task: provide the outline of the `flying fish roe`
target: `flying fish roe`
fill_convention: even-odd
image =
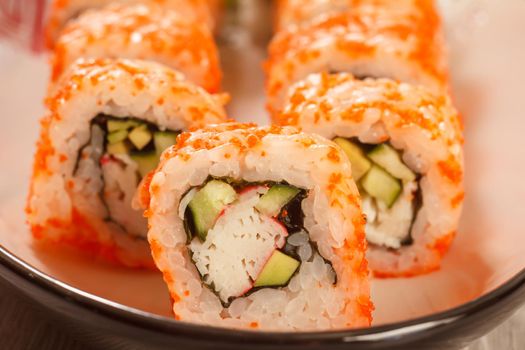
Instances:
[[[465,196],[465,193],[462,191],[454,197],[451,201],[451,204],[452,208],[456,208],[457,207],[461,204],[462,204]]]
[[[259,142],[259,138],[255,135],[253,134],[249,134],[247,137],[247,142],[249,147],[253,147]]]
[[[48,158],[53,156],[55,154],[55,150],[53,146],[49,137],[49,131],[51,119],[52,118],[46,117],[40,121],[41,126],[41,130],[40,137],[37,143],[37,150],[34,158],[33,173],[35,177],[41,174],[49,174],[47,163]]]
[[[463,177],[463,173],[462,168],[456,158],[451,155],[447,160],[438,162],[438,167],[441,174],[454,184],[458,184],[462,181]]]
[[[442,256],[447,252],[456,234],[456,232],[452,232],[435,241],[431,248],[436,251]]]
[[[143,90],[145,86],[144,81],[141,77],[138,77],[134,79],[134,83],[137,88],[137,89],[142,90]]]
[[[335,148],[330,148],[330,150],[327,156],[328,158],[329,159],[335,163],[341,162],[340,161],[339,151]]]

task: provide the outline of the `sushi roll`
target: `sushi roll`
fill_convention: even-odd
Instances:
[[[434,95],[424,88],[385,79],[371,79],[359,80],[346,73],[332,74],[320,73],[311,75],[291,88],[282,114],[275,118],[276,124],[297,126],[308,132],[314,132],[333,140],[344,150],[352,165],[352,174],[360,189],[364,212],[367,218],[366,235],[369,245],[368,256],[372,272],[378,277],[412,276],[439,269],[441,259],[455,236],[464,198],[462,135],[459,117],[447,95]]]
[[[35,239],[76,246],[90,254],[129,266],[154,266],[147,242],[147,221],[140,210],[133,210],[132,199],[140,181],[157,165],[160,153],[175,142],[176,136],[183,130],[226,120],[221,99],[186,81],[181,74],[159,64],[136,60],[89,59],[76,61],[54,86],[47,99],[48,114],[41,121],[42,126],[36,152],[27,208],[27,217]]]
[[[444,43],[440,21],[431,0],[408,0],[400,1],[378,0],[356,2],[351,11],[320,18],[297,28],[280,31],[276,34],[269,47],[269,58],[266,64],[268,107],[272,113],[278,113],[281,108],[289,86],[312,73],[327,72],[331,73],[348,72],[359,78],[371,77],[376,78],[388,78],[404,82],[425,86],[439,93],[448,90],[448,77]]]
[[[321,137],[299,133],[295,128],[263,127],[232,123],[208,127],[199,131],[181,134],[176,145],[164,152],[159,166],[148,184],[143,186],[141,200],[146,207],[150,228],[148,236],[155,262],[163,274],[171,295],[175,317],[180,320],[225,327],[270,330],[320,330],[370,326],[372,305],[369,296],[368,271],[365,256],[366,243],[363,230],[364,223],[357,189],[350,175],[350,166],[343,153],[335,144]]]
[[[95,8],[100,8],[112,3],[125,3],[129,4],[138,3],[151,3],[160,5],[166,9],[174,10],[189,21],[208,26],[210,29],[214,29],[214,19],[209,6],[207,0],[53,0],[50,6],[49,15],[45,36],[46,46],[51,49],[54,45],[62,29],[68,21],[79,16],[83,12],[88,9]]]
[[[217,49],[211,31],[206,27],[187,20],[175,11],[167,10],[163,7],[156,4],[120,4],[116,3],[100,9],[89,10],[67,24],[56,42],[52,64],[52,79],[56,80],[67,66],[79,58],[135,58],[152,60],[169,66],[185,74],[189,80],[211,92],[219,92],[221,75]]]

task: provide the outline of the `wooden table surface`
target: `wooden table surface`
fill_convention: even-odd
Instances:
[[[13,290],[0,285],[0,349],[19,350],[33,349],[44,350],[91,350],[95,348],[78,340],[72,335],[67,333],[58,325],[51,322],[47,317],[45,311],[30,304],[26,299],[21,297]],[[466,349],[470,350],[525,350],[525,306],[512,317],[486,336],[478,340]]]

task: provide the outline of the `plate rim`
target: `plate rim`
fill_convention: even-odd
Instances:
[[[525,303],[525,267],[519,272],[498,287],[468,302],[447,310],[403,321],[365,328],[346,330],[308,332],[277,332],[234,329],[196,324],[180,321],[141,310],[100,297],[65,283],[39,270],[20,258],[0,244],[0,264],[18,276],[48,292],[72,302],[88,311],[97,313],[115,320],[146,329],[163,333],[169,336],[189,338],[196,334],[203,338],[207,335],[216,337],[214,341],[233,342],[245,342],[247,338],[253,341],[264,343],[296,344],[311,341],[318,341],[344,343],[372,343],[381,342],[394,338],[398,339],[413,336],[468,319],[483,311],[489,306],[495,306],[505,301],[515,300],[519,304]]]

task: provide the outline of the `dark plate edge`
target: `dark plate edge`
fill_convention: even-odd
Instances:
[[[367,328],[339,331],[311,332],[273,332],[238,330],[191,324],[156,315],[107,300],[85,292],[57,280],[33,267],[17,257],[0,244],[0,263],[11,272],[49,293],[61,298],[65,298],[88,311],[103,315],[115,321],[122,322],[150,330],[192,339],[209,336],[218,341],[238,343],[244,343],[248,340],[262,343],[297,344],[309,342],[342,343],[370,343],[383,342],[392,339],[398,340],[406,336],[413,336],[453,324],[473,317],[487,308],[497,306],[503,302],[512,303],[518,305],[525,302],[525,268],[502,285],[488,293],[478,298],[454,308],[434,314],[400,322]]]

